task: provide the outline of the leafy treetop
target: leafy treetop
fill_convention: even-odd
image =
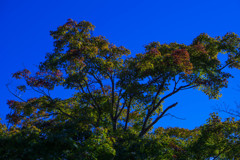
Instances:
[[[51,32],[51,35],[54,39],[54,51],[46,55],[46,60],[39,65],[39,72],[32,75],[28,69],[14,73],[13,77],[17,79],[24,79],[27,84],[17,87],[21,91],[25,91],[29,88],[39,93],[40,97],[32,98],[25,100],[16,95],[21,101],[10,100],[8,103],[12,111],[8,116],[9,122],[18,125],[26,126],[31,125],[41,129],[45,129],[52,124],[60,124],[67,121],[77,121],[79,126],[88,130],[103,128],[112,133],[123,132],[132,132],[142,137],[149,133],[155,124],[163,117],[171,114],[167,112],[177,105],[177,101],[168,106],[163,105],[168,98],[184,90],[191,89],[199,89],[212,99],[218,99],[221,95],[220,90],[228,85],[228,79],[233,76],[228,72],[223,69],[228,68],[240,68],[240,59],[239,46],[240,38],[234,33],[228,33],[221,37],[214,38],[204,33],[195,38],[190,45],[174,43],[166,44],[161,44],[158,42],[153,42],[145,46],[145,52],[137,54],[133,57],[128,57],[130,51],[122,46],[118,47],[111,43],[103,36],[94,36],[92,33],[95,27],[89,22],[83,21],[78,23],[70,18],[66,24]],[[65,89],[74,89],[75,91],[72,97],[64,99],[56,98],[51,97],[50,92],[57,86],[61,86]],[[218,58],[220,54],[227,54],[228,58],[225,62],[221,62]]]

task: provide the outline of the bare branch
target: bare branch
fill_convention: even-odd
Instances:
[[[17,98],[24,102],[28,102],[24,100],[17,95],[15,94],[9,89],[8,84],[6,86],[9,92]]]
[[[182,120],[187,120],[185,118],[181,118],[176,116],[169,113],[166,114],[162,117],[169,116],[170,116],[177,119]]]
[[[165,114],[168,110],[176,106],[178,103],[177,102],[167,107],[154,121],[147,127],[142,129],[142,130],[139,135],[139,137],[141,137],[145,135],[150,129],[153,125],[157,123]]]

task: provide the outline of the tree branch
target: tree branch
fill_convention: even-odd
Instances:
[[[158,116],[149,126],[145,128],[140,132],[139,137],[141,137],[145,135],[155,123],[157,123],[165,114],[168,110],[176,106],[178,103],[177,102],[167,107],[161,114],[161,115]]]
[[[179,91],[187,87],[191,86],[191,84],[186,85],[182,86],[177,89],[174,89],[172,92],[165,96],[161,99],[159,101],[156,106],[152,106],[154,107],[150,110],[148,112],[143,124],[142,130],[141,132],[145,130],[146,125],[149,119],[157,108],[159,107],[164,100],[173,95]]]
[[[129,102],[129,103],[127,107],[127,115],[125,124],[124,131],[126,131],[129,119],[130,108],[132,100],[131,96]]]
[[[24,102],[28,102],[24,100],[17,95],[15,94],[9,89],[8,84],[6,86],[9,92],[17,98]]]
[[[100,107],[96,101],[91,92],[87,83],[86,80],[83,81],[86,83],[86,85],[88,92],[92,100],[93,100],[94,103],[95,103],[95,105],[93,105],[95,109],[96,109],[100,111]],[[95,106],[96,105],[96,106]],[[95,107],[96,107],[96,108]]]

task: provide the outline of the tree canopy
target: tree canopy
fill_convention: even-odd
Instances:
[[[211,37],[204,33],[195,38],[190,45],[174,43],[164,44],[157,42],[152,42],[146,45],[144,53],[128,56],[132,53],[126,47],[113,45],[103,36],[93,36],[94,26],[89,22],[83,21],[78,23],[70,18],[65,24],[50,32],[54,40],[54,50],[46,55],[45,60],[39,66],[39,71],[32,73],[27,69],[14,73],[13,77],[17,79],[24,79],[26,83],[17,87],[20,92],[25,92],[30,89],[39,94],[39,96],[25,99],[12,92],[18,99],[7,101],[12,113],[7,114],[7,119],[12,127],[1,126],[0,138],[2,146],[7,149],[0,149],[1,157],[9,159],[113,159],[182,159],[231,158],[239,157],[239,121],[230,120],[222,121],[217,115],[213,114],[206,124],[193,130],[177,128],[157,128],[153,129],[155,124],[162,118],[170,114],[170,110],[177,106],[178,102],[173,102],[170,106],[163,103],[176,94],[181,94],[182,90],[197,89],[204,93],[211,99],[218,99],[221,95],[221,89],[228,86],[228,79],[232,77],[231,73],[226,71],[225,68],[240,68],[240,37],[234,33],[228,33],[221,37]],[[57,87],[62,87],[73,92],[70,98],[53,98],[50,93]],[[224,62],[219,60],[219,54],[226,54],[228,58]]]

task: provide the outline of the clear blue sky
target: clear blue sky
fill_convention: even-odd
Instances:
[[[1,37],[0,42],[0,61],[1,74],[0,89],[0,117],[4,119],[9,110],[6,104],[7,99],[15,99],[7,90],[5,85],[10,82],[14,87],[15,82],[11,77],[13,73],[26,67],[32,70],[36,70],[36,65],[43,61],[46,53],[52,51],[52,39],[49,35],[49,30],[54,30],[59,26],[65,23],[69,17],[77,21],[85,20],[92,22],[96,27],[94,34],[106,36],[110,42],[124,46],[131,50],[133,55],[144,50],[143,46],[153,41],[158,41],[162,43],[176,42],[190,44],[193,39],[202,32],[206,32],[211,36],[221,36],[228,32],[233,32],[240,34],[240,0],[203,0],[199,1],[187,0],[148,0],[143,1],[119,0],[98,0],[93,0],[89,1],[83,0],[70,0],[66,1],[58,0],[44,0],[38,1],[28,0],[0,0],[0,33]],[[234,70],[235,79],[230,80],[229,88],[222,90],[223,96],[220,100],[208,100],[207,96],[197,90],[185,91],[180,95],[176,96],[171,99],[172,102],[178,101],[179,103],[177,107],[170,112],[185,119],[184,121],[172,118],[165,118],[156,125],[165,127],[172,126],[182,127],[191,129],[204,123],[215,106],[224,102],[233,106],[238,99],[240,93],[238,83],[240,76],[238,71]]]

